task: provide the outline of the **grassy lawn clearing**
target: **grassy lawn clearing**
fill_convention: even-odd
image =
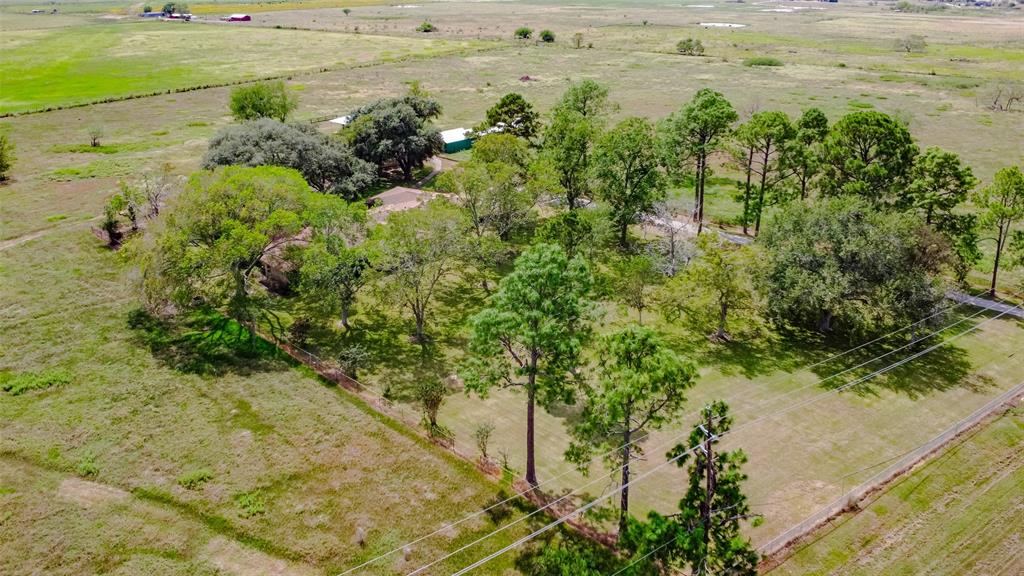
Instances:
[[[770,574],[784,576],[831,574],[849,576],[885,573],[928,574],[1018,574],[1024,571],[1024,553],[1020,540],[1024,527],[1024,465],[1019,452],[1024,442],[1024,409],[1018,407],[968,437],[951,445],[914,472],[871,500],[865,509],[852,516],[843,517],[823,529]]]
[[[472,47],[473,42],[424,39],[405,39],[290,30],[275,30],[166,22],[134,22],[130,23],[51,30],[14,31],[5,33],[0,45],[5,55],[0,70],[4,88],[0,101],[0,113],[18,112],[205,85],[220,85],[232,82],[365,64],[369,62],[415,56],[430,56]],[[138,113],[189,116],[189,110],[148,108]]]
[[[898,349],[907,341],[897,337],[809,369],[812,365],[851,346],[821,341],[810,335],[786,335],[768,332],[759,337],[722,346],[708,343],[698,328],[664,322],[653,313],[645,316],[647,322],[668,335],[676,348],[699,364],[701,377],[689,397],[688,412],[696,411],[705,402],[724,398],[733,405],[738,426],[791,405],[816,399],[804,409],[785,413],[738,432],[723,442],[726,447],[742,447],[750,457],[748,491],[755,511],[766,515],[764,524],[748,531],[757,542],[764,542],[837,497],[841,490],[869,477],[872,471],[857,471],[920,444],[988,401],[992,396],[1018,383],[1024,375],[1014,355],[1024,347],[1024,328],[1018,320],[994,319],[967,308],[958,308],[943,325],[962,321],[944,332],[948,338],[975,325],[977,329],[916,360],[841,394],[825,394],[829,390],[913,354],[917,349]],[[443,377],[453,372],[464,357],[467,335],[463,321],[484,301],[482,291],[455,283],[438,300],[432,331],[435,344],[425,350],[409,342],[410,320],[364,300],[349,335],[319,336],[321,356],[331,357],[336,347],[359,342],[371,352],[370,367],[362,373],[359,380],[416,411],[408,392],[419,379]],[[496,426],[489,451],[501,460],[504,454],[515,469],[524,470],[525,402],[520,392],[495,390],[484,400],[456,391],[442,408],[440,422],[454,431],[459,447],[472,452],[474,430],[483,423]],[[553,491],[590,486],[583,491],[595,496],[609,487],[598,462],[587,479],[574,471],[562,458],[569,441],[567,431],[579,409],[563,405],[537,416],[538,471],[541,481],[556,478],[547,488]],[[638,515],[649,509],[671,512],[683,489],[685,475],[676,467],[663,467],[635,487],[631,497]],[[644,441],[645,460],[634,466],[641,472],[664,462],[664,453],[692,427],[691,415]],[[609,331],[629,318],[614,304],[605,303],[606,315],[599,331]],[[861,368],[856,366],[886,352],[892,353]],[[821,381],[850,368],[850,374]]]
[[[334,573],[480,509],[499,489],[466,464],[377,414],[346,393],[327,386],[271,355],[189,339],[170,346],[128,328],[127,315],[137,300],[113,255],[80,227],[71,226],[0,252],[4,313],[0,326],[4,339],[0,368],[9,373],[60,371],[70,374],[70,382],[14,396],[0,391],[0,503],[0,573],[135,573],[154,563],[169,565],[167,573],[187,573],[193,562],[207,570],[217,566],[208,541],[215,536],[244,555],[261,554],[309,568],[309,573]],[[414,547],[408,562],[399,554],[363,574],[404,573],[492,529],[486,515]],[[79,511],[49,496],[65,479],[78,477],[113,488],[96,488],[102,493],[133,493],[133,498]],[[507,542],[521,533],[511,529],[492,540],[493,547]],[[470,556],[458,556],[441,568],[450,571]],[[509,560],[490,567],[496,574],[511,564]],[[357,543],[357,530],[365,531],[366,547]],[[41,542],[61,542],[40,552]]]

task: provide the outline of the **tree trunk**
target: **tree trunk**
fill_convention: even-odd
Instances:
[[[526,480],[531,487],[536,488],[538,484],[536,473],[535,460],[534,425],[535,399],[535,374],[531,372],[529,376],[527,414],[527,445]]]
[[[764,204],[764,200],[768,167],[770,144],[765,153],[763,160],[761,178],[758,201],[754,236],[758,236],[760,228]]]
[[[619,533],[620,539],[625,532],[627,525],[629,502],[630,463],[631,455],[631,432],[629,428],[629,417],[625,418],[626,426],[626,430],[623,436],[623,445],[622,452],[623,464],[621,474],[621,484],[619,528]]]
[[[628,222],[624,222],[619,225],[620,226],[619,235],[619,243],[621,248],[628,248]]]
[[[818,331],[823,333],[832,331],[832,325],[833,315],[830,311],[826,310],[822,310],[820,316],[818,324]]]
[[[702,153],[698,159],[698,172],[697,176],[698,184],[697,217],[698,228],[697,235],[698,235],[702,232],[703,228],[704,200],[705,194],[705,186],[706,158]]]
[[[425,345],[426,341],[425,330],[425,321],[423,312],[414,310],[415,322],[415,340],[422,345]]]
[[[1005,240],[1004,226],[999,226],[997,237],[996,251],[994,259],[994,264],[990,288],[989,292],[989,296],[994,298],[996,294],[997,282],[997,278],[999,269],[1001,254]]]
[[[341,323],[347,332],[351,328],[348,321],[349,311],[349,307],[346,303],[341,306]]]
[[[720,310],[718,330],[717,329],[716,338],[720,341],[724,341],[727,339],[726,328],[726,323],[728,307],[728,303],[723,300],[720,304]]]
[[[748,157],[746,168],[746,179],[744,195],[744,201],[742,217],[743,229],[744,236],[748,234],[749,198],[750,200],[751,188],[752,164],[754,150],[751,146]]]

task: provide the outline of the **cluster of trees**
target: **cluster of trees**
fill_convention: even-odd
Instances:
[[[315,191],[334,194],[353,201],[393,169],[398,169],[405,180],[411,179],[413,170],[425,160],[439,151],[442,145],[438,131],[430,122],[442,112],[439,104],[413,83],[408,94],[398,98],[382,99],[353,111],[348,126],[338,135],[326,135],[307,123],[286,121],[297,106],[297,99],[281,81],[237,88],[231,93],[230,108],[239,124],[224,127],[211,139],[204,161],[204,167],[239,165],[252,166],[282,166],[297,169]]]
[[[705,47],[700,39],[686,38],[677,43],[676,49],[679,54],[695,56],[703,55],[705,51]]]
[[[728,407],[716,402],[705,409],[702,432],[667,455],[691,473],[679,514],[633,519],[628,512],[631,463],[643,452],[631,441],[678,419],[698,371],[644,317],[654,309],[670,324],[684,319],[722,345],[757,328],[762,317],[776,324],[850,334],[871,333],[931,316],[945,292],[940,278],[949,269],[961,278],[977,259],[981,231],[995,230],[997,261],[1004,248],[1024,259],[1024,233],[1014,227],[1024,216],[1024,177],[1018,167],[1001,169],[992,185],[973,195],[979,217],[962,209],[978,183],[956,155],[935,148],[920,152],[903,123],[878,112],[851,113],[832,125],[818,109],[807,110],[795,121],[780,111],[757,112],[738,125],[739,115],[723,94],[705,89],[660,123],[633,116],[612,123],[615,107],[602,85],[587,80],[571,86],[552,109],[545,124],[523,96],[509,93],[487,112],[486,122],[473,148],[472,159],[441,175],[435,187],[445,195],[416,210],[392,212],[384,225],[369,227],[359,191],[376,177],[396,168],[406,177],[441,145],[432,123],[441,107],[419,89],[357,109],[347,129],[332,137],[264,115],[221,131],[211,142],[205,163],[140,251],[144,291],[154,311],[208,306],[244,324],[283,333],[282,297],[301,298],[307,324],[339,320],[345,330],[361,329],[351,320],[364,293],[409,314],[412,340],[428,348],[439,294],[453,282],[478,294],[484,306],[469,320],[469,355],[458,369],[468,391],[484,396],[497,387],[523,390],[526,415],[526,482],[538,485],[534,422],[537,409],[577,403],[580,411],[565,458],[586,470],[599,452],[621,472],[618,554],[604,553],[580,546],[542,547],[525,559],[534,574],[556,574],[568,564],[580,575],[634,564],[653,574],[688,564],[694,573],[750,573],[757,558],[738,530],[749,515],[741,490],[743,453],[715,453],[712,441],[729,427]],[[744,206],[740,223],[760,235],[751,246],[702,230],[705,191],[713,166],[725,151],[742,176],[736,191]],[[448,390],[440,373],[414,390],[432,431]],[[692,226],[675,220],[665,201],[672,182],[693,187]],[[609,334],[596,333],[601,301],[613,300],[634,311]],[[350,372],[362,366],[366,353],[348,349],[336,360]],[[632,235],[636,223],[650,224],[656,235],[647,241]],[[270,280],[283,274],[290,280],[287,296]],[[773,218],[762,219],[768,206],[778,206]],[[489,431],[477,438],[485,453]]]

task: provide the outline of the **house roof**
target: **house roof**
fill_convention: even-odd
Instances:
[[[444,143],[448,144],[450,143],[459,142],[468,139],[468,135],[472,132],[469,130],[461,127],[442,131],[440,134]]]

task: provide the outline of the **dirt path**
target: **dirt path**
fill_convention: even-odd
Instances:
[[[57,498],[89,507],[116,502],[123,502],[130,498],[130,493],[115,487],[95,482],[74,478],[67,478],[61,482],[57,490]]]
[[[310,567],[302,566],[274,557],[260,551],[245,546],[222,536],[218,536],[210,540],[201,555],[204,560],[220,571],[237,576],[314,576],[320,572]]]
[[[432,180],[442,171],[443,167],[442,159],[438,156],[432,156],[429,160],[431,163],[432,169],[430,173],[416,182],[414,187],[421,188]]]
[[[0,251],[8,249],[30,241],[40,237],[44,235],[53,228],[47,228],[19,236],[8,240],[0,241]]]

